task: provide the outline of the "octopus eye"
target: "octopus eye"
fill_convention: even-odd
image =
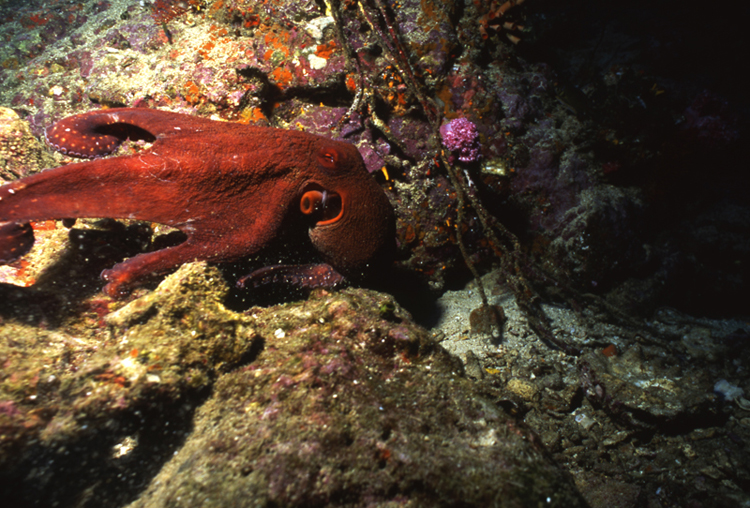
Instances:
[[[300,201],[300,209],[304,215],[310,215],[314,213],[325,206],[325,202],[327,199],[327,191],[318,191],[312,190],[303,194]]]
[[[336,167],[339,159],[339,155],[337,150],[331,147],[325,147],[320,151],[318,155],[318,159],[321,165],[326,168],[331,169],[337,168]]]
[[[303,214],[308,215],[316,214],[318,220],[315,225],[323,225],[330,224],[339,220],[343,213],[343,209],[341,197],[338,194],[324,190],[311,190],[304,193],[300,200],[300,209]]]

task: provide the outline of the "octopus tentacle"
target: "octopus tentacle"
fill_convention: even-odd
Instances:
[[[183,135],[200,131],[200,118],[188,128],[181,126],[180,118],[185,115],[158,110],[131,108],[116,108],[90,112],[66,118],[50,126],[45,132],[45,141],[56,150],[71,156],[94,159],[113,153],[127,139],[133,141],[142,140],[153,142],[158,138],[170,135]],[[210,126],[211,120],[203,120],[206,129]]]

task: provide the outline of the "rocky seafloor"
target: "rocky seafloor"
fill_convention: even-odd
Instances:
[[[219,119],[301,130],[354,142],[396,211],[398,251],[392,268],[361,287],[297,292],[272,288],[257,295],[232,288],[246,266],[187,265],[117,301],[101,293],[100,271],[159,243],[160,227],[135,221],[80,220],[72,230],[53,220],[34,225],[37,242],[28,257],[0,268],[0,494],[12,506],[678,506],[701,507],[750,506],[749,314],[746,300],[750,245],[750,207],[743,142],[749,105],[732,73],[745,37],[740,22],[709,21],[675,1],[602,8],[593,1],[567,4],[530,0],[506,11],[504,2],[266,1],[4,1],[0,4],[0,184],[73,160],[43,146],[43,129],[66,116],[102,107],[153,107]],[[144,147],[133,142],[118,154],[136,153]]]

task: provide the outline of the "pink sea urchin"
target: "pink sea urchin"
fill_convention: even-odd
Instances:
[[[480,148],[478,138],[479,136],[475,125],[465,118],[457,118],[441,126],[440,131],[443,146],[458,156],[458,160],[465,162],[473,162],[481,159]]]

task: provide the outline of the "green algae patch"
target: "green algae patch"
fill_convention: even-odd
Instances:
[[[9,320],[0,326],[0,358],[3,368],[0,378],[0,469],[7,467],[21,456],[28,446],[51,446],[107,430],[115,422],[155,402],[176,401],[209,386],[219,373],[242,361],[252,349],[255,336],[249,318],[226,310],[221,303],[227,289],[219,272],[202,264],[187,264],[169,277],[155,290],[105,317],[106,327],[93,334],[80,334],[72,326],[49,330]]]
[[[120,365],[122,374],[136,380],[146,378],[152,382],[172,384],[183,382],[196,386],[196,378],[214,377],[216,373],[227,370],[244,360],[251,351],[255,334],[251,325],[253,319],[226,309],[222,303],[227,291],[223,278],[215,268],[208,268],[205,263],[186,264],[173,276],[168,278],[153,292],[108,315],[104,321],[115,329],[124,331],[120,338],[121,352],[131,359]]]
[[[20,118],[14,110],[6,107],[0,107],[0,185],[40,171],[55,164],[55,159],[44,149],[44,145],[32,134],[29,124]]]

